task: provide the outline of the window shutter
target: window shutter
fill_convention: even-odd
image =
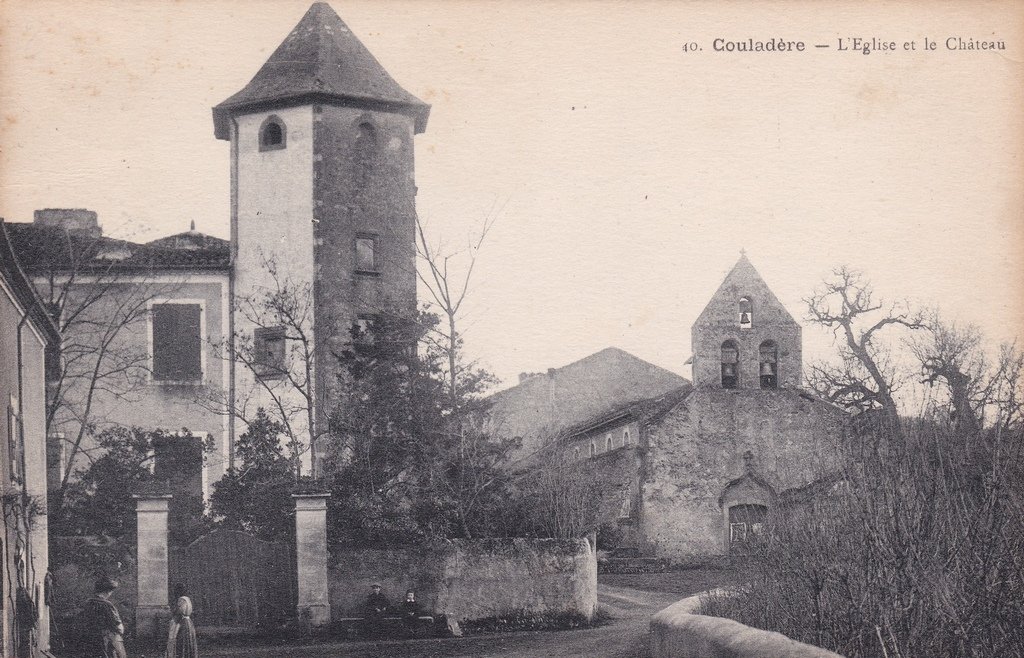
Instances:
[[[153,306],[153,378],[160,381],[193,381],[202,379],[201,358],[201,307],[197,304],[184,304],[166,303]]]

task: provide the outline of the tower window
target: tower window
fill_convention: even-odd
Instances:
[[[726,389],[734,389],[738,387],[738,349],[736,344],[733,340],[728,340],[723,343],[721,347],[721,379],[722,387]]]
[[[613,441],[611,433],[606,434],[606,446],[605,451],[608,452],[613,449]]]
[[[286,127],[282,120],[276,116],[270,116],[265,120],[261,126],[259,136],[259,150],[264,151],[269,150],[284,149],[286,145]]]
[[[355,244],[355,268],[357,272],[364,273],[377,273],[377,266],[375,253],[376,249],[376,238],[369,236],[356,237]]]
[[[361,123],[358,127],[358,132],[355,140],[354,151],[355,180],[358,192],[362,192],[370,180],[370,176],[376,164],[378,150],[376,129],[369,123]]]
[[[760,383],[761,389],[776,389],[778,384],[777,378],[778,356],[778,351],[776,343],[770,340],[762,343],[759,349],[759,363]]]
[[[286,370],[286,339],[284,327],[270,327],[254,329],[254,360],[257,375],[264,379],[268,379],[283,376]]]
[[[628,429],[626,429],[623,433],[623,445],[627,447],[630,443],[630,434]]]
[[[738,321],[740,329],[749,329],[753,327],[752,304],[749,297],[744,296],[739,299],[738,306]]]
[[[360,314],[353,323],[352,331],[355,344],[365,346],[372,346],[375,342],[375,338],[378,322],[378,317],[371,314]]]

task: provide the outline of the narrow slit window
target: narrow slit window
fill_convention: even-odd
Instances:
[[[368,236],[356,237],[355,244],[356,271],[363,273],[377,273],[376,247],[376,238]]]
[[[759,363],[760,385],[762,389],[774,389],[778,387],[778,349],[776,343],[772,341],[765,341],[760,345],[759,352]]]
[[[626,429],[623,433],[623,445],[627,447],[630,443],[630,433],[628,429]]]
[[[721,383],[723,388],[728,389],[733,389],[737,388],[739,383],[738,360],[739,353],[736,343],[730,340],[723,343],[721,347]]]

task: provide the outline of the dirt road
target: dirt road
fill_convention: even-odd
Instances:
[[[642,658],[648,655],[647,646],[648,625],[651,614],[680,598],[680,594],[651,592],[606,584],[599,584],[599,603],[612,617],[611,623],[598,628],[555,632],[523,632],[483,635],[464,638],[375,642],[362,641],[303,647],[250,647],[201,651],[204,657],[223,658],[434,658],[469,656],[484,658],[565,658],[579,656],[609,658]]]

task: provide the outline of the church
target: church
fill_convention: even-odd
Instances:
[[[517,420],[520,416],[537,417],[536,400],[519,393],[502,392],[494,396],[492,426],[521,432],[531,445],[544,444],[525,463],[552,460],[588,465],[579,471],[593,478],[598,488],[600,531],[612,535],[611,542],[630,553],[678,561],[743,552],[760,529],[768,511],[829,483],[837,468],[835,448],[846,433],[847,412],[801,389],[802,353],[801,326],[782,305],[744,253],[729,272],[691,327],[693,381],[667,379],[661,369],[630,356],[628,368],[599,371],[588,365],[607,350],[559,370],[574,370],[584,366],[590,373],[587,389],[612,390],[615,382],[639,372],[650,395],[639,399],[605,398],[606,404],[562,398],[565,417],[590,416],[564,427],[547,427],[546,441],[537,438]]]

